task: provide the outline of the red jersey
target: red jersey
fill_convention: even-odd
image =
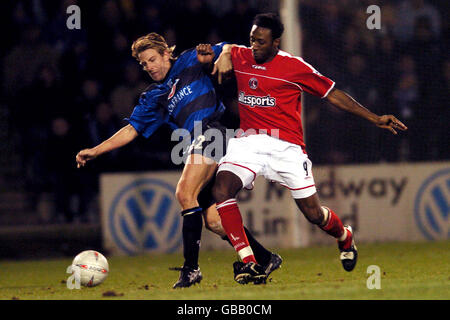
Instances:
[[[251,49],[243,46],[236,46],[231,49],[231,54],[234,71],[237,80],[240,121],[240,128],[245,131],[250,132],[255,130],[259,132],[264,131],[270,133],[278,129],[279,139],[287,141],[305,147],[303,136],[303,131],[301,119],[301,93],[304,91],[323,98],[327,96],[336,83],[322,75],[310,65],[301,58],[279,50],[277,55],[269,62],[262,64],[256,64]]]

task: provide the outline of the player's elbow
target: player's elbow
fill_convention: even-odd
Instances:
[[[328,101],[329,102],[334,105],[338,105],[344,92],[341,91],[341,90],[334,88],[328,93],[328,94],[326,98]]]
[[[349,95],[345,92],[338,89],[334,89],[328,94],[327,98],[328,102],[329,102],[333,105],[343,110],[347,111],[351,111],[352,108],[354,103],[354,99]]]
[[[134,127],[130,124],[129,124],[124,128],[126,128],[127,134],[127,136],[131,139],[129,140],[134,140],[138,135],[138,133]]]

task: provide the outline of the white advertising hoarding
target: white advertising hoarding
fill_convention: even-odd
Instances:
[[[327,166],[313,168],[314,176],[322,205],[332,208],[344,222],[353,226],[358,242],[440,240],[449,238],[450,186],[450,163],[430,163],[383,165]],[[103,243],[105,248],[114,254],[133,254],[155,252],[181,252],[182,248],[180,207],[175,198],[175,188],[181,172],[152,172],[142,173],[104,174],[101,178],[101,199]],[[252,191],[242,190],[238,197],[239,206],[246,226],[262,244],[270,248],[283,248],[304,246],[314,244],[331,243],[335,241],[315,226],[306,221],[296,206],[288,189],[259,177]],[[204,229],[202,236],[202,249],[231,248],[228,243],[216,235]]]
[[[314,176],[322,204],[331,208],[340,216],[344,223],[351,224],[356,232],[357,240],[366,242],[440,240],[449,239],[450,177],[450,162],[439,163],[395,164],[323,167],[315,167]],[[316,228],[309,228],[310,233],[308,237],[310,243],[321,243],[329,240],[327,236],[320,230]]]
[[[101,176],[101,197],[103,247],[113,254],[132,254],[156,252],[177,252],[182,250],[182,240],[180,207],[175,197],[175,190],[181,172],[152,172],[133,174],[105,174]],[[245,224],[258,239],[263,239],[266,246],[271,247],[289,247],[298,246],[299,230],[296,221],[297,217],[290,197],[290,193],[282,187],[267,182],[262,178],[258,178],[253,191],[243,191],[239,194],[238,201]],[[229,244],[218,236],[203,228],[201,248],[207,249],[226,248],[231,248]]]

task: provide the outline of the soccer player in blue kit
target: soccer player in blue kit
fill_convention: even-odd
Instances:
[[[196,126],[201,126],[200,132],[210,129],[220,130],[225,138],[225,127],[218,121],[225,110],[223,103],[219,100],[209,75],[212,64],[222,51],[223,43],[212,46],[208,44],[200,44],[196,48],[185,51],[175,58],[172,50],[162,36],[156,33],[151,33],[138,39],[132,44],[132,54],[154,82],[141,96],[129,119],[129,124],[117,131],[113,136],[92,148],[81,150],[76,156],[77,167],[83,167],[86,162],[129,143],[139,135],[149,138],[162,124],[168,124],[174,129],[184,129],[191,133],[198,131]],[[180,271],[180,276],[173,288],[188,287],[203,280],[198,263],[201,232],[204,218],[206,228],[222,237],[225,241],[229,241],[223,228],[211,194],[211,189],[217,166],[218,159],[214,159],[203,152],[210,142],[199,136],[192,139],[183,171],[176,188],[176,197],[182,208],[183,226],[182,225],[184,263]],[[245,229],[246,235],[257,258],[265,268],[267,275],[281,266],[282,260],[280,256],[267,250]],[[224,149],[226,142],[224,138]]]

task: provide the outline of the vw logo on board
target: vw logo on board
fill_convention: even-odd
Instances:
[[[180,248],[182,244],[181,221],[179,213],[179,206],[175,198],[175,188],[164,181],[156,179],[140,179],[129,184],[119,191],[113,200],[109,212],[108,223],[113,240],[120,249],[128,254],[148,253],[154,251],[170,253]]]
[[[416,196],[414,208],[415,212],[415,218],[418,228],[427,239],[432,240],[441,240],[450,238],[450,221],[449,217],[450,213],[450,167],[436,172],[424,181]]]

